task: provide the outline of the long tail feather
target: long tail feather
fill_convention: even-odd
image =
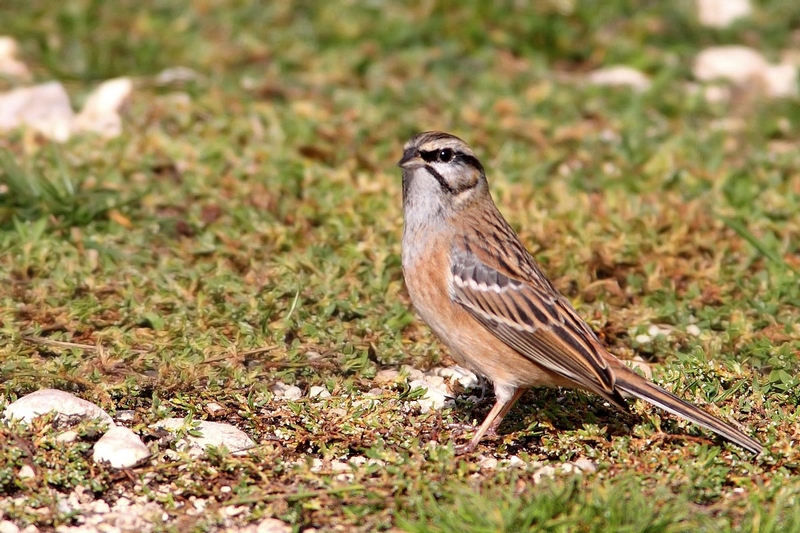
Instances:
[[[617,376],[616,386],[618,390],[648,402],[668,412],[686,419],[714,432],[733,443],[757,455],[764,451],[761,443],[697,407],[679,398],[671,393],[631,372],[620,372]]]

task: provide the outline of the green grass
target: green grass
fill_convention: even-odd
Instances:
[[[110,410],[135,409],[132,427],[154,447],[158,463],[121,474],[90,462],[96,431],[81,425],[76,443],[56,446],[50,424],[1,429],[0,502],[7,519],[46,527],[75,523],[58,508],[54,491],[65,493],[80,485],[111,502],[122,489],[161,503],[171,519],[160,530],[220,527],[219,508],[235,502],[249,508],[239,522],[273,515],[302,530],[513,531],[791,531],[799,528],[800,458],[795,447],[798,406],[800,193],[797,100],[773,101],[737,93],[730,103],[708,104],[686,91],[694,55],[708,45],[738,43],[756,47],[773,61],[792,44],[800,10],[790,1],[759,1],[754,17],[721,32],[700,28],[692,17],[692,2],[537,2],[535,7],[456,2],[394,4],[210,2],[75,2],[8,2],[0,6],[5,32],[20,40],[23,57],[39,80],[61,79],[78,105],[102,79],[135,76],[136,88],[118,140],[81,136],[57,147],[23,132],[0,136],[0,405],[45,386],[69,390]],[[552,279],[615,353],[626,359],[639,354],[654,365],[658,382],[723,417],[730,417],[767,444],[770,451],[756,460],[691,425],[638,403],[625,416],[586,393],[540,390],[527,393],[502,426],[500,439],[483,443],[478,451],[502,460],[517,455],[526,465],[515,469],[483,470],[473,457],[453,457],[448,425],[482,419],[492,398],[423,415],[409,407],[417,392],[387,385],[377,399],[368,396],[376,371],[406,363],[421,368],[450,363],[446,352],[411,312],[400,269],[401,195],[397,160],[407,136],[424,129],[448,130],[470,142],[486,166],[494,197]],[[146,426],[168,415],[205,419],[211,400],[226,408],[219,420],[237,424],[260,444],[250,457],[174,458]],[[644,93],[584,86],[577,79],[593,67],[630,64],[652,75],[654,86]],[[598,471],[534,483],[537,468],[585,457],[596,463]],[[277,402],[268,388],[278,379],[303,388],[323,384],[333,397]],[[360,456],[381,460],[343,480],[330,464]],[[162,68],[192,67],[198,79],[165,86],[155,80]],[[673,331],[641,346],[633,339],[655,322]],[[24,463],[53,473],[21,483],[14,475]],[[210,501],[200,517],[186,515],[191,496]]]

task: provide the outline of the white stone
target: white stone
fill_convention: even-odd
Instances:
[[[505,462],[507,467],[522,468],[526,466],[526,463],[522,459],[515,455],[508,458]]]
[[[590,473],[594,473],[597,469],[597,465],[592,461],[586,458],[580,458],[573,462],[573,463],[577,468],[583,472]]]
[[[409,386],[411,389],[418,388],[425,388],[426,392],[422,397],[417,400],[419,406],[422,413],[426,413],[432,409],[440,409],[445,406],[446,396],[441,391],[430,385],[425,381],[421,379],[410,381]]]
[[[309,397],[327,398],[331,396],[330,392],[326,388],[322,386],[312,386],[309,390]]]
[[[222,508],[222,514],[229,517],[234,517],[244,513],[248,511],[248,508],[245,506],[226,506]]]
[[[638,334],[634,339],[637,343],[642,344],[651,343],[652,339],[649,335],[643,334]]]
[[[276,398],[284,398],[287,390],[293,387],[281,381],[277,381],[269,387],[270,391],[274,394]]]
[[[456,365],[449,367],[438,367],[432,370],[433,374],[452,380],[457,381],[463,388],[468,390],[476,387],[479,382],[477,375],[471,371],[463,367]]]
[[[256,533],[291,533],[292,529],[290,525],[274,518],[268,518],[260,521],[256,529]]]
[[[697,0],[697,9],[698,19],[701,24],[708,27],[723,28],[728,26],[738,19],[748,16],[752,13],[752,7],[749,0]]]
[[[153,522],[157,520],[164,521],[170,517],[166,516],[162,508],[155,502],[147,502],[145,498],[141,497],[137,498],[135,503],[128,498],[124,497],[120,497],[115,503],[106,519],[117,530],[108,530],[111,531],[134,532],[145,532],[153,530]]]
[[[118,410],[115,414],[115,419],[119,422],[129,422],[134,420],[135,416],[135,410]]]
[[[430,386],[435,388],[443,392],[447,392],[447,388],[445,386],[445,380],[443,377],[434,375],[428,375],[426,374],[424,378],[425,383]]]
[[[30,479],[35,478],[35,472],[31,466],[27,465],[23,465],[20,469],[18,473],[18,479]]]
[[[495,470],[497,467],[499,462],[497,458],[485,456],[481,455],[477,462],[478,466],[482,469],[491,470]]]
[[[205,405],[205,409],[211,416],[215,416],[225,411],[225,408],[221,405],[215,402],[210,402]]]
[[[49,82],[33,86],[19,88],[0,94],[0,130],[11,130],[23,126],[27,126],[58,142],[66,141],[71,135],[74,116],[67,93],[62,84],[58,82]]]
[[[107,463],[114,468],[126,468],[131,467],[141,462],[151,455],[148,448],[134,432],[124,426],[115,426],[96,442],[93,448],[93,460],[97,463]]]
[[[713,85],[708,85],[699,90],[702,90],[702,95],[706,101],[713,104],[715,103],[726,102],[730,101],[732,94],[731,88],[727,86]]]
[[[107,502],[103,500],[96,500],[91,506],[91,511],[96,514],[106,514],[110,512],[110,508]]]
[[[13,523],[7,520],[2,520],[0,523],[0,533],[20,533],[20,528]]]
[[[738,45],[726,45],[710,47],[700,52],[696,57],[694,62],[693,71],[695,78],[702,81],[712,81],[721,79],[730,81],[736,84],[742,84],[754,79],[764,79],[768,64],[762,54],[751,48]]]
[[[77,432],[72,430],[68,430],[60,434],[56,437],[56,441],[60,443],[71,443],[77,440],[78,436]]]
[[[105,81],[92,92],[87,99],[82,110],[75,118],[73,126],[73,131],[83,131],[97,133],[107,138],[112,138],[120,135],[122,131],[122,119],[118,112],[129,99],[133,89],[133,84],[131,80],[123,77]]]
[[[651,324],[648,328],[648,335],[654,338],[660,335],[669,336],[672,330],[666,327],[662,327],[656,324]]]
[[[555,467],[551,465],[545,465],[536,470],[533,474],[533,482],[536,484],[540,483],[544,479],[550,478],[554,477],[557,472]]]
[[[20,419],[26,423],[30,423],[35,417],[52,412],[57,412],[56,419],[60,421],[74,418],[81,419],[96,419],[113,426],[113,420],[104,410],[92,403],[77,397],[67,392],[54,389],[42,389],[21,398],[6,407],[4,413],[5,419]]]
[[[373,380],[374,382],[379,384],[386,383],[394,383],[400,380],[400,371],[393,369],[385,369],[377,372]]]
[[[402,365],[400,369],[401,374],[405,374],[409,380],[421,380],[424,376],[423,372],[409,365]]]
[[[26,79],[30,78],[30,72],[24,63],[17,58],[19,47],[17,42],[12,37],[6,36],[0,36],[0,76],[5,76]]]
[[[367,458],[363,456],[354,456],[350,458],[348,462],[356,467],[360,467],[368,462]]]
[[[637,355],[631,360],[625,360],[624,363],[630,368],[636,370],[640,370],[641,374],[647,378],[652,380],[652,368],[642,357]]]
[[[239,429],[229,424],[209,421],[193,421],[188,428],[183,418],[168,418],[151,425],[150,428],[162,428],[174,433],[178,430],[190,428],[200,432],[202,436],[198,437],[187,435],[185,439],[188,446],[194,450],[205,451],[206,446],[225,447],[234,454],[245,454],[246,450],[255,446],[255,442],[245,433]]]
[[[698,326],[694,324],[691,324],[687,326],[686,331],[687,334],[697,337],[701,334],[701,330]]]
[[[200,75],[194,70],[187,67],[179,66],[165,69],[156,75],[155,82],[159,85],[168,85],[176,83],[184,83],[200,79]]]
[[[651,83],[648,77],[643,73],[633,68],[621,65],[616,65],[595,70],[587,75],[587,80],[591,85],[606,86],[620,86],[629,87],[637,91],[641,92],[649,89]]]
[[[299,387],[295,386],[288,386],[284,391],[284,398],[291,400],[296,400],[302,398],[302,391]]]
[[[764,80],[768,96],[775,98],[795,97],[798,93],[797,78],[798,75],[796,66],[788,63],[773,65],[769,65],[764,74]]]
[[[348,472],[352,470],[352,467],[347,463],[340,461],[333,460],[335,461],[331,461],[331,470],[335,472]]]

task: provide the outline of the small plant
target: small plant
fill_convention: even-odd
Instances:
[[[111,210],[119,207],[126,202],[120,198],[118,191],[103,187],[102,183],[96,182],[90,183],[88,179],[75,177],[66,166],[57,149],[53,148],[51,152],[54,165],[48,163],[47,168],[51,169],[50,174],[38,169],[37,161],[32,161],[23,167],[9,151],[0,151],[0,228],[10,225],[14,219],[27,220],[49,219],[55,227],[82,226],[105,216]]]

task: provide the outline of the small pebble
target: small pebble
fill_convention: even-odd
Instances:
[[[445,394],[422,379],[414,380],[409,383],[409,387],[413,388],[422,388],[426,389],[426,394],[417,400],[419,406],[422,413],[426,413],[432,409],[440,409],[444,406],[446,399]]]
[[[20,469],[17,477],[20,479],[31,479],[36,477],[34,469],[28,465],[23,465]]]
[[[135,416],[135,410],[118,410],[115,415],[115,419],[119,422],[129,422],[134,420]]]
[[[367,458],[363,456],[354,456],[349,459],[348,463],[350,463],[356,466],[357,467],[359,467],[367,463]]]
[[[42,389],[21,398],[6,407],[4,414],[6,419],[20,419],[26,423],[30,423],[35,417],[52,412],[57,413],[56,420],[70,419],[74,417],[82,419],[96,419],[113,426],[113,419],[104,410],[94,404],[67,392],[55,389]]]
[[[443,377],[447,379],[456,381],[465,389],[469,390],[478,386],[479,380],[476,374],[469,370],[460,366],[457,365],[449,367],[439,367],[432,370],[432,374]]]
[[[509,457],[506,462],[508,467],[525,467],[526,463],[516,455],[512,455],[514,456]]]
[[[554,477],[556,473],[556,468],[551,465],[546,465],[536,470],[533,474],[533,480],[535,484],[540,483],[543,479],[550,478]]]
[[[205,405],[205,409],[207,413],[211,416],[217,416],[225,412],[225,408],[218,403],[214,402],[210,402]]]
[[[425,375],[424,380],[428,385],[443,391],[444,392],[448,392],[445,386],[445,381],[444,377],[433,375]]]
[[[256,529],[256,533],[292,533],[292,528],[290,525],[285,523],[280,520],[273,518],[268,518],[260,521]],[[310,529],[304,529],[304,532],[308,532]]]
[[[574,461],[574,465],[582,471],[589,473],[595,472],[597,469],[597,465],[592,461],[586,458],[580,458]]]
[[[268,388],[274,394],[276,398],[283,398],[285,391],[289,386],[281,381],[277,381]]]
[[[28,79],[30,76],[30,72],[25,64],[17,58],[19,47],[17,43],[12,37],[6,36],[0,36],[0,75],[11,77]]]
[[[698,19],[701,24],[705,26],[717,28],[723,28],[728,26],[738,19],[748,16],[752,13],[752,7],[749,0],[697,0],[697,7]]]
[[[402,365],[400,371],[400,372],[405,374],[409,380],[423,380],[424,376],[423,372],[409,365]]]
[[[291,400],[297,400],[302,398],[302,391],[299,387],[295,386],[291,386],[284,390],[284,398]]]
[[[694,324],[691,324],[687,326],[686,331],[689,335],[697,337],[701,334],[701,330],[698,326]]]
[[[400,380],[400,373],[398,370],[390,369],[385,369],[377,372],[373,380],[376,384],[389,383],[394,383]]]
[[[230,424],[210,421],[193,421],[190,427],[201,433],[199,437],[189,435],[185,436],[185,445],[189,447],[188,453],[193,456],[202,456],[205,452],[205,448],[210,445],[217,447],[225,447],[234,454],[246,454],[248,449],[255,446],[255,442],[243,431]],[[162,428],[173,433],[186,427],[186,421],[181,418],[168,418],[151,425],[151,428]]]
[[[630,67],[621,65],[616,65],[595,70],[588,75],[587,80],[591,85],[619,87],[628,87],[638,92],[646,91],[650,87],[651,83],[648,77],[640,71]]]
[[[497,458],[484,456],[480,456],[480,457],[477,463],[481,469],[494,470],[497,468],[499,462]]]
[[[321,398],[327,398],[331,396],[330,392],[326,388],[322,386],[312,386],[309,390],[309,397],[314,398],[316,397]]]
[[[234,517],[239,515],[248,511],[249,507],[243,506],[226,506],[222,508],[222,514],[228,517]]]
[[[124,426],[115,426],[95,443],[93,450],[93,460],[97,463],[107,463],[114,468],[125,468],[134,466],[150,456],[150,452],[148,448],[134,432]]]
[[[640,356],[636,355],[632,360],[628,360],[624,361],[627,366],[635,370],[639,370],[646,378],[651,379],[653,374],[651,366]]]
[[[63,432],[56,437],[56,441],[60,443],[71,443],[77,440],[78,436],[78,432],[71,430]]]
[[[276,398],[283,398],[291,400],[296,400],[302,398],[302,392],[299,387],[292,385],[288,385],[281,381],[278,381],[269,388],[274,393]]]
[[[351,466],[347,463],[340,461],[331,461],[331,470],[335,472],[349,472],[352,470]]]

